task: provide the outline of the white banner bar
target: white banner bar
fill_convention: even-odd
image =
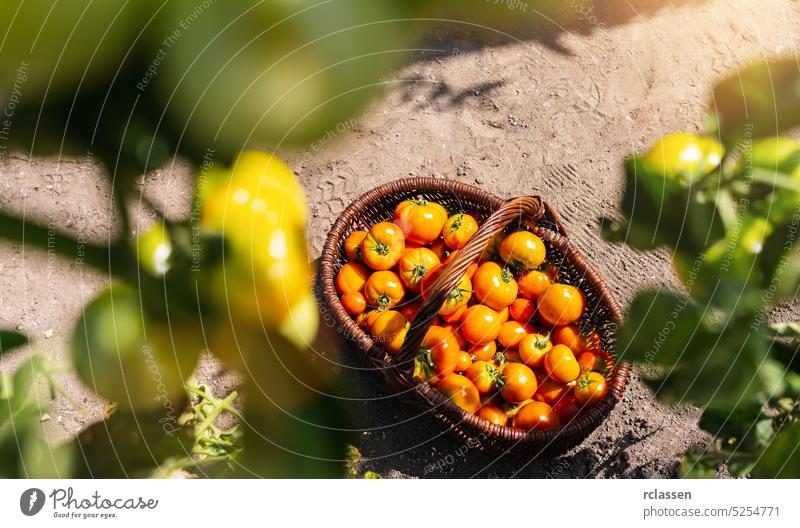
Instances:
[[[798,481],[764,480],[695,481],[663,480],[350,480],[332,481],[310,480],[6,480],[0,482],[0,513],[3,527],[98,525],[120,527],[164,526],[168,523],[202,522],[204,526],[296,526],[372,526],[389,527],[430,526],[437,522],[446,527],[458,520],[470,526],[498,526],[511,521],[526,526],[541,526],[543,521],[591,526],[694,526],[710,527],[753,526],[763,527],[800,526]]]

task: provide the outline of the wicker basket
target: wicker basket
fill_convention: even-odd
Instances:
[[[615,332],[622,313],[603,281],[574,247],[554,212],[538,197],[519,197],[507,201],[473,186],[447,179],[433,178],[407,178],[384,184],[362,195],[344,210],[329,232],[321,257],[321,282],[324,295],[343,333],[359,347],[366,362],[382,375],[388,385],[403,398],[427,409],[453,433],[463,440],[478,439],[482,449],[512,451],[530,457],[548,458],[560,454],[581,443],[608,415],[622,396],[629,376],[630,365],[619,361],[608,375],[608,391],[605,398],[563,427],[548,431],[526,431],[492,424],[454,405],[433,387],[413,376],[414,360],[421,341],[448,292],[453,288],[472,262],[477,260],[490,239],[502,229],[530,229],[542,238],[547,248],[548,260],[559,267],[560,281],[578,286],[586,296],[586,317],[600,334],[603,348],[615,359]],[[418,197],[436,201],[449,209],[465,211],[475,216],[480,225],[479,230],[458,253],[431,288],[431,294],[416,315],[399,354],[391,357],[356,324],[340,303],[334,283],[339,268],[347,261],[343,246],[344,239],[354,230],[367,230],[378,221],[391,220],[395,206],[403,200]]]

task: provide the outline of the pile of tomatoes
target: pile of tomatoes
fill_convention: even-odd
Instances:
[[[522,429],[548,430],[565,424],[606,395],[606,374],[613,365],[610,356],[602,350],[599,334],[584,321],[585,297],[577,287],[559,282],[558,269],[548,261],[545,243],[531,231],[499,232],[446,297],[425,337],[415,361],[415,376],[430,383],[457,406],[492,423]],[[422,199],[401,201],[395,208],[393,221],[378,222],[367,231],[352,231],[343,245],[348,259],[334,280],[343,306],[361,327],[371,335],[390,354],[398,354],[411,323],[440,273],[478,230],[477,218],[461,211],[450,215],[442,205]]]

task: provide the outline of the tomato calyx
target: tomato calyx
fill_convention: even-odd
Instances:
[[[599,383],[599,381],[591,378],[590,374],[591,373],[587,371],[580,377],[577,383],[577,387],[580,389],[587,389],[590,385]]]
[[[387,256],[390,251],[389,247],[386,243],[382,242],[378,242],[373,245],[370,249],[377,254],[381,256]]]
[[[492,359],[493,362],[499,366],[500,366],[504,365],[506,361],[506,357],[502,351],[497,351],[499,352],[496,352]]]
[[[538,350],[542,350],[546,348],[550,340],[550,335],[549,333],[545,335],[540,335],[536,340],[534,345]]]
[[[411,271],[412,277],[416,279],[420,279],[426,275],[429,271],[428,267],[424,264],[419,263],[415,264]]]
[[[458,303],[463,301],[465,297],[465,293],[469,292],[470,290],[457,285],[457,286],[452,289],[449,293],[447,297],[447,301],[454,301]]]
[[[504,267],[501,271],[500,275],[502,280],[506,283],[510,283],[513,279],[514,278],[512,273],[508,268]]]
[[[392,300],[390,296],[386,294],[381,294],[377,299],[377,307],[381,312],[390,306]]]
[[[450,224],[449,230],[453,232],[457,231],[459,230],[463,222],[464,214],[463,213],[459,214],[458,214],[456,218],[451,225]]]
[[[425,347],[427,348],[421,348],[419,353],[415,358],[414,376],[418,377],[426,381],[432,379],[435,375],[435,365],[432,356],[432,349]]]

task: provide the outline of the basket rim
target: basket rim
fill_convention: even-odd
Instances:
[[[494,211],[504,203],[505,199],[472,185],[447,178],[414,177],[395,179],[366,191],[350,203],[337,218],[326,237],[320,259],[320,277],[323,295],[346,338],[356,344],[362,352],[381,365],[370,365],[373,370],[387,372],[398,368],[390,361],[390,356],[364,331],[357,324],[341,304],[335,286],[336,262],[339,244],[347,234],[347,229],[360,218],[371,204],[394,193],[416,191],[448,192],[468,202],[482,202]],[[542,451],[553,442],[571,438],[582,439],[604,421],[623,395],[630,373],[629,363],[615,359],[615,369],[607,379],[608,392],[602,400],[562,427],[546,431],[528,431],[506,426],[498,426],[458,407],[427,382],[415,378],[398,380],[401,386],[416,395],[416,403],[423,403],[437,414],[449,415],[472,429],[509,442],[543,445]],[[584,277],[599,294],[601,303],[606,307],[614,323],[620,324],[622,311],[603,280],[572,243],[559,219],[543,199],[542,202],[555,230],[531,224],[527,224],[548,242],[556,246],[573,265],[582,271]],[[449,427],[453,429],[461,425],[457,424]]]

